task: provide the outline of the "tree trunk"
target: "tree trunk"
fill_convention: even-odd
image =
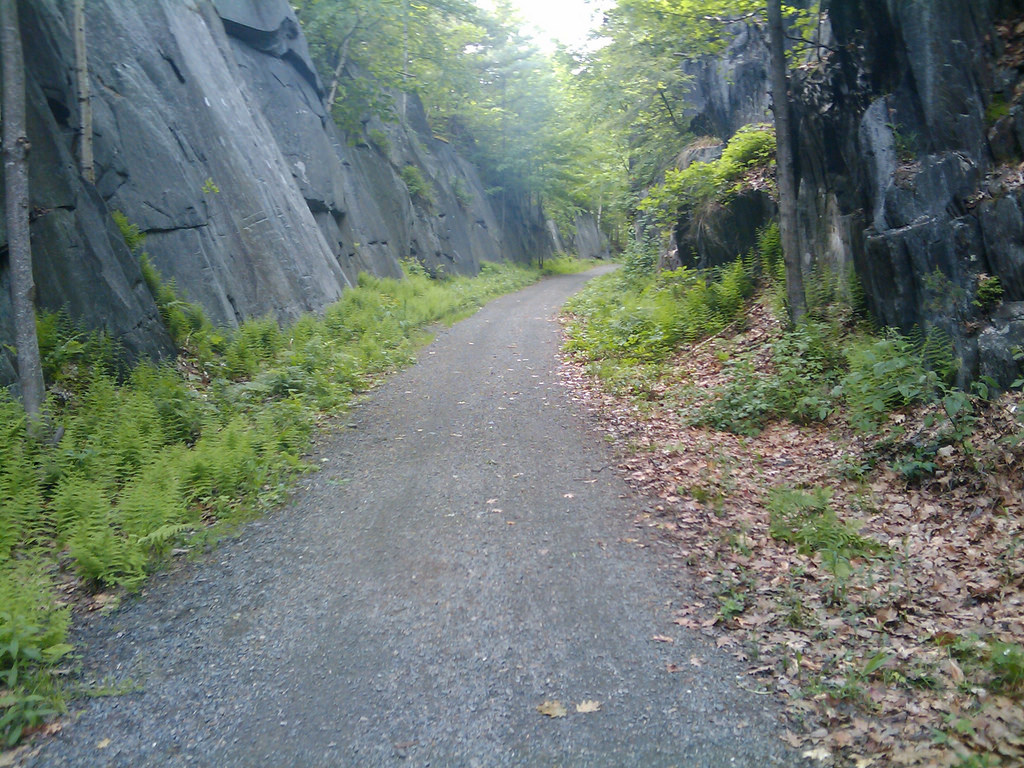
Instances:
[[[76,87],[80,121],[80,168],[82,176],[91,183],[95,183],[95,176],[93,150],[93,121],[90,96],[88,63],[85,30],[85,0],[73,0],[73,28],[75,55],[75,65]]]
[[[776,132],[777,181],[778,185],[780,229],[786,276],[786,290],[791,323],[796,324],[806,315],[807,309],[801,269],[797,227],[797,199],[794,163],[793,134],[790,118],[781,4],[781,0],[767,0],[769,43],[771,66],[771,89]]]
[[[38,421],[44,395],[43,377],[35,325],[34,290],[32,271],[29,226],[28,164],[27,159],[29,144],[26,133],[25,75],[16,0],[0,0],[0,55],[2,59],[3,94],[3,118],[2,125],[6,215],[12,310],[15,329],[15,345],[23,404],[31,421]]]
[[[333,109],[334,103],[341,78],[348,61],[348,53],[351,39],[359,27],[358,21],[344,38],[338,49],[338,62],[334,71],[327,101],[328,113]]]

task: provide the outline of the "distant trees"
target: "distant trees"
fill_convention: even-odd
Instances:
[[[0,50],[3,84],[2,123],[3,156],[10,288],[19,379],[24,407],[31,421],[39,419],[45,392],[35,324],[34,293],[29,227],[28,151],[30,147],[26,131],[25,72],[16,0],[0,0]]]
[[[337,124],[355,137],[363,133],[366,120],[375,115],[388,122],[404,113],[404,97],[393,94],[407,91],[421,97],[433,134],[453,143],[482,169],[489,193],[502,203],[515,197],[540,202],[563,225],[570,224],[579,208],[606,209],[607,184],[593,179],[595,164],[586,119],[579,119],[583,106],[569,69],[537,48],[522,32],[511,2],[500,0],[490,12],[467,0],[301,0],[295,5],[319,70],[329,84],[328,101]],[[611,175],[620,172],[621,163],[611,162]]]
[[[796,227],[796,196],[791,128],[789,118],[784,14],[806,26],[814,12],[782,6],[780,0],[620,0],[608,11],[601,32],[608,44],[578,57],[577,67],[589,81],[593,100],[603,105],[609,131],[617,133],[628,147],[631,182],[637,190],[653,184],[672,163],[682,145],[693,136],[687,120],[683,119],[691,85],[681,67],[681,60],[712,56],[725,48],[737,23],[767,24],[777,142],[777,171],[780,220],[786,266],[787,295],[791,320],[798,321],[806,311]]]

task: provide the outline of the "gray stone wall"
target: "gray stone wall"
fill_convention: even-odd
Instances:
[[[103,328],[120,341],[131,359],[174,354],[134,257],[127,251],[109,214],[117,209],[146,234],[145,248],[155,266],[187,299],[201,304],[215,323],[231,327],[249,317],[271,314],[282,320],[325,307],[362,271],[398,276],[400,259],[417,258],[435,272],[475,273],[481,260],[530,259],[554,251],[542,213],[522,201],[489,199],[475,169],[429,131],[416,98],[407,99],[410,119],[377,126],[389,136],[389,152],[341,136],[324,110],[323,91],[291,7],[283,0],[91,0],[86,5],[96,164],[95,185],[80,178],[75,162],[79,138],[68,5],[60,0],[20,0],[28,80],[33,257],[40,307],[65,310],[86,328]],[[412,200],[399,172],[408,164],[418,167],[433,189],[432,201]],[[5,256],[0,261],[0,337],[11,339]],[[0,383],[14,379],[9,351],[0,351]]]

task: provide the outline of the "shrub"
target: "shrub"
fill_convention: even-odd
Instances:
[[[766,168],[773,160],[775,149],[775,130],[770,124],[751,124],[740,129],[727,144],[720,159],[709,162],[696,162],[681,170],[671,169],[666,172],[664,184],[654,186],[638,205],[639,210],[654,212],[656,219],[663,224],[672,224],[683,210],[699,208],[710,203],[726,204],[748,184],[748,173],[757,168]]]
[[[382,154],[386,156],[390,153],[391,147],[390,139],[385,131],[375,128],[370,128],[367,133],[369,140]]]
[[[654,252],[652,248],[634,244],[628,252],[623,270],[590,281],[586,288],[566,304],[567,310],[577,315],[569,327],[567,349],[591,361],[602,361],[601,374],[602,378],[619,378],[611,361],[617,361],[626,367],[661,362],[683,341],[692,342],[717,333],[740,318],[753,285],[740,262],[705,275],[685,268],[654,274]]]
[[[472,205],[473,197],[462,177],[455,177],[452,182],[452,192],[458,204],[464,209],[468,209]]]
[[[52,586],[44,576],[45,566],[32,558],[13,564],[0,564],[0,737],[6,746],[11,746],[19,740],[24,729],[38,725],[46,718],[55,714],[63,707],[59,692],[42,672],[48,666],[54,665],[72,649],[65,641],[70,618],[67,607],[58,606]]]
[[[915,403],[929,402],[935,398],[943,381],[952,373],[953,362],[948,336],[938,331],[913,339],[890,330],[883,338],[866,340],[852,345],[847,352],[849,371],[843,378],[837,393],[841,393],[848,407],[851,424],[860,431],[870,431],[876,428],[881,418],[894,409]]]
[[[983,274],[978,277],[978,282],[974,304],[982,310],[986,312],[990,311],[994,308],[1002,301],[1004,293],[1004,289],[998,276],[992,276]]]
[[[728,375],[727,382],[714,398],[698,409],[696,419],[697,423],[740,434],[756,434],[772,419],[785,418],[802,423],[824,420],[834,408],[834,399],[831,392],[844,366],[835,328],[829,324],[808,320],[794,330],[783,335],[770,345],[771,367],[766,369],[764,362],[750,353],[738,355],[725,361],[723,366]]]
[[[408,189],[410,194],[414,201],[418,201],[429,207],[434,204],[434,193],[433,188],[429,181],[425,178],[421,170],[416,166],[411,164],[407,164],[400,170],[400,177]]]

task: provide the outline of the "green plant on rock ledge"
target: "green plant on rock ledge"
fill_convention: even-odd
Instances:
[[[458,204],[464,209],[468,209],[472,203],[473,199],[472,195],[462,177],[455,177],[452,183],[452,191]]]
[[[374,128],[370,128],[367,132],[368,139],[382,154],[386,156],[390,154],[391,148],[390,140],[387,133],[380,129]]]
[[[434,205],[434,191],[432,186],[417,166],[411,164],[407,164],[400,170],[400,177],[407,187],[412,198],[428,207]]]
[[[684,210],[696,211],[711,205],[725,205],[751,183],[749,175],[759,169],[767,170],[774,159],[775,147],[775,129],[768,124],[750,124],[740,129],[729,141],[719,159],[709,162],[694,162],[683,170],[671,169],[666,172],[664,183],[651,188],[647,197],[640,201],[637,206],[640,210],[653,212],[657,220],[664,225],[673,224]]]
[[[975,294],[974,305],[983,311],[988,312],[995,308],[1002,301],[1004,294],[1004,289],[998,276],[983,274],[978,275],[977,289]]]

